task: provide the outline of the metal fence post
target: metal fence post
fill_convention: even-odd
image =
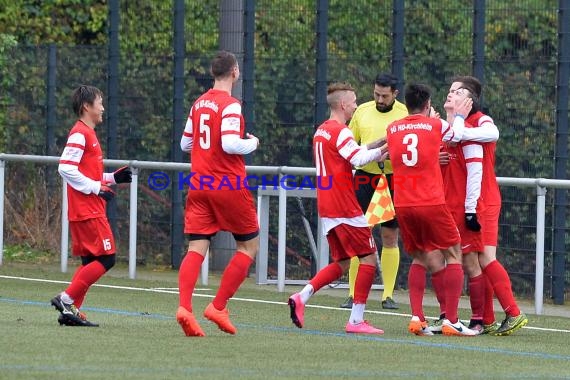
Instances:
[[[282,184],[284,166],[279,170],[278,205],[278,291],[283,293],[285,284],[286,254],[286,220],[287,198],[286,190]]]
[[[3,253],[4,231],[4,202],[5,194],[4,190],[5,174],[5,161],[0,159],[0,266],[2,265]]]
[[[137,241],[137,224],[138,204],[137,206],[138,198],[138,168],[132,166],[132,181],[130,185],[129,204],[130,209],[129,216],[129,278],[134,279],[136,276],[136,269],[137,249],[136,245]]]
[[[60,250],[61,258],[61,272],[66,273],[68,265],[68,258],[69,236],[68,204],[67,199],[67,182],[62,179],[62,200],[61,223],[61,252]]]
[[[184,66],[186,53],[185,44],[185,5],[183,0],[177,0],[173,2],[174,22],[174,37],[173,44],[174,56],[173,61],[174,65],[173,80],[173,118],[171,142],[171,156],[173,161],[178,162],[183,162],[187,155],[182,152],[180,148],[180,139],[183,133],[187,117],[184,102],[185,77]],[[183,208],[183,196],[178,175],[174,175],[170,194],[171,210],[171,263],[174,268],[179,269],[183,256],[185,241],[183,223],[184,219]]]
[[[268,255],[269,223],[269,195],[263,194],[261,189],[258,189],[258,221],[260,230],[259,237],[260,241],[259,252],[256,259],[256,284],[267,284],[268,262]]]
[[[326,101],[327,85],[327,72],[328,52],[327,48],[328,36],[328,12],[329,4],[328,0],[318,0],[316,6],[317,17],[316,18],[316,58],[315,65],[316,69],[315,78],[315,99],[314,124],[315,128],[323,122],[327,117],[328,106]]]
[[[559,0],[558,19],[558,49],[556,73],[556,134],[554,164],[554,174],[556,179],[567,179],[568,146],[569,141],[568,134],[570,129],[569,120],[569,105],[570,59],[570,3],[565,0]],[[567,191],[559,189],[554,189],[554,214],[553,225],[554,229],[553,246],[552,296],[555,304],[564,304],[566,285],[566,269],[568,261],[567,255],[566,207],[568,200]]]
[[[404,52],[405,23],[405,9],[404,0],[393,0],[393,11],[392,20],[393,24],[392,39],[392,74],[396,76],[398,81],[397,88],[399,92],[398,99],[401,100],[403,99],[405,81],[404,76],[405,50]]]
[[[472,50],[473,54],[472,71],[473,75],[483,83],[484,83],[485,50],[485,12],[486,6],[485,4],[486,0],[475,0],[473,3],[473,36],[472,43],[473,45]]]
[[[544,261],[544,249],[545,227],[545,204],[546,188],[539,185],[536,186],[537,193],[537,207],[536,211],[537,215],[536,224],[536,258],[535,281],[535,311],[537,315],[542,314],[543,304]]]

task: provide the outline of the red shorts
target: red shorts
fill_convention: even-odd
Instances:
[[[482,227],[481,231],[483,244],[485,246],[498,246],[498,233],[499,217],[500,213],[501,205],[486,205],[480,212],[478,211],[477,215],[480,223]]]
[[[450,211],[453,217],[460,234],[461,240],[461,249],[463,254],[468,254],[474,252],[483,252],[482,233],[480,232],[476,232],[468,229],[465,222],[465,214],[463,210],[463,204],[458,207],[453,207]]]
[[[114,239],[110,226],[106,218],[94,218],[81,221],[69,222],[72,242],[72,254],[75,256],[87,256],[91,255],[98,256],[115,254],[116,251]]]
[[[376,247],[375,242],[369,227],[357,227],[346,224],[340,224],[328,232],[327,237],[328,242],[332,259],[336,262],[358,256],[363,256],[376,252]]]
[[[396,207],[396,214],[398,217],[402,239],[406,251],[410,254],[417,252],[428,252],[440,249],[446,249],[460,243],[461,239],[457,227],[451,214],[446,205],[436,205],[432,206]]]
[[[248,188],[237,190],[189,190],[186,203],[185,216],[185,226],[184,233],[189,234],[211,235],[216,233],[221,230],[230,232],[237,235],[245,235],[257,232],[259,228],[257,215],[252,196]]]

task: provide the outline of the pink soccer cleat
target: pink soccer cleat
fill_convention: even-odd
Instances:
[[[349,322],[347,322],[345,329],[346,333],[367,334],[382,334],[385,332],[382,330],[374,327],[367,322],[369,321],[364,321],[362,322],[357,324],[353,324]]]
[[[288,303],[290,310],[290,316],[292,321],[298,328],[302,328],[304,324],[304,311],[305,305],[302,303],[301,298],[299,293],[295,293],[289,298]]]

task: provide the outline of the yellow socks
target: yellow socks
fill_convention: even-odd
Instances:
[[[359,258],[357,257],[353,257],[350,262],[349,275],[349,296],[353,298],[354,298],[354,294],[356,279],[358,271],[359,265]]]
[[[381,255],[381,270],[384,288],[383,292],[382,301],[389,297],[392,298],[398,271],[400,259],[400,252],[399,247],[389,248],[383,247]],[[351,272],[352,270],[352,261],[351,263]]]

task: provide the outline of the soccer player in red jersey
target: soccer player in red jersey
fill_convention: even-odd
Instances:
[[[60,312],[58,323],[73,326],[98,326],[86,320],[85,314],[79,311],[89,288],[93,284],[115,264],[115,242],[106,216],[105,203],[113,198],[114,192],[108,185],[131,182],[131,170],[127,167],[123,167],[112,173],[103,173],[103,159],[101,147],[95,132],[96,125],[101,123],[104,110],[101,90],[91,86],[82,85],[73,92],[72,99],[73,110],[79,118],[69,133],[67,142],[59,162],[58,171],[67,183],[68,213],[72,242],[72,255],[81,257],[82,264],[76,271],[67,289],[53,298],[50,303]]]
[[[476,207],[481,191],[482,173],[483,143],[494,142],[498,139],[499,133],[494,123],[485,127],[469,130],[480,134],[475,141],[463,141],[459,143],[444,143],[444,150],[448,155],[448,163],[442,166],[446,202],[453,216],[461,237],[461,247],[463,255],[463,268],[469,279],[469,289],[472,313],[469,328],[481,333],[483,329],[483,321],[485,282],[478,260],[478,252],[484,250],[476,214]],[[450,90],[444,105],[449,122],[455,113],[455,105],[461,102],[468,97],[469,89],[457,87]],[[432,284],[438,295],[445,289],[442,280],[445,267],[443,255],[435,267],[435,260],[431,261]],[[445,298],[440,298],[441,315],[439,321],[429,328],[433,332],[441,332],[441,323],[445,317]],[[470,114],[479,110],[478,102],[474,102]]]
[[[319,183],[324,185],[317,188],[317,208],[323,224],[323,231],[327,237],[333,262],[318,272],[301,291],[292,295],[288,301],[292,322],[299,328],[304,327],[304,313],[305,305],[313,294],[326,285],[340,278],[349,269],[351,257],[358,257],[360,261],[356,279],[354,299],[350,316],[345,328],[346,333],[383,334],[383,330],[376,328],[364,320],[365,305],[373,282],[376,270],[376,246],[370,229],[357,200],[352,185],[352,167],[364,165],[373,161],[382,162],[386,157],[385,139],[380,139],[363,146],[358,145],[346,123],[357,108],[355,90],[347,83],[333,83],[328,88],[327,102],[330,108],[330,118],[318,127],[313,139],[313,150]]]
[[[425,288],[425,277],[432,251],[441,250],[448,264],[444,274],[446,310],[446,318],[443,322],[443,331],[444,335],[473,336],[477,333],[463,325],[458,317],[458,306],[463,284],[464,273],[461,264],[460,235],[445,201],[442,176],[439,164],[439,151],[442,140],[457,142],[462,139],[465,131],[464,118],[471,108],[471,99],[466,99],[456,110],[453,127],[445,120],[429,117],[431,110],[431,90],[427,86],[420,84],[410,84],[405,89],[405,101],[410,115],[389,125],[387,139],[389,152],[395,176],[406,178],[419,178],[413,185],[401,186],[395,191],[394,205],[398,216],[402,237],[406,250],[413,258],[408,277],[410,303],[412,311],[412,319],[409,325],[409,330],[416,335],[434,335],[429,329],[423,311],[423,291],[416,291]]]
[[[191,153],[192,173],[185,211],[185,231],[190,241],[187,253],[182,261],[179,272],[179,306],[175,317],[187,336],[205,336],[203,331],[194,316],[192,308],[192,296],[202,263],[210,245],[211,237],[221,230],[232,232],[236,242],[236,252],[224,271],[216,296],[204,311],[204,317],[213,322],[223,331],[233,335],[238,331],[230,320],[227,304],[247,276],[259,247],[259,229],[256,212],[250,190],[242,183],[246,175],[243,155],[253,152],[259,145],[259,140],[251,134],[245,134],[245,124],[241,111],[241,103],[230,94],[241,73],[234,53],[219,51],[211,62],[210,72],[214,79],[213,87],[197,99],[191,107],[180,145],[183,151]]]
[[[508,335],[527,324],[529,319],[519,308],[513,294],[510,279],[506,270],[496,258],[496,252],[498,241],[498,223],[501,205],[501,196],[495,173],[495,156],[496,142],[488,142],[482,145],[483,152],[482,157],[482,177],[480,197],[477,206],[476,214],[469,210],[465,209],[467,225],[470,225],[469,218],[474,219],[475,227],[480,223],[484,249],[478,255],[480,266],[487,280],[484,309],[483,322],[488,331],[494,335]],[[450,88],[450,92],[462,89],[467,89],[466,95],[472,98],[477,104],[481,96],[481,83],[475,78],[471,76],[463,76],[455,78]],[[477,129],[494,125],[492,118],[484,114],[478,108],[469,114],[465,122]],[[495,325],[493,305],[493,293],[495,293],[506,315],[498,329],[491,328]]]

